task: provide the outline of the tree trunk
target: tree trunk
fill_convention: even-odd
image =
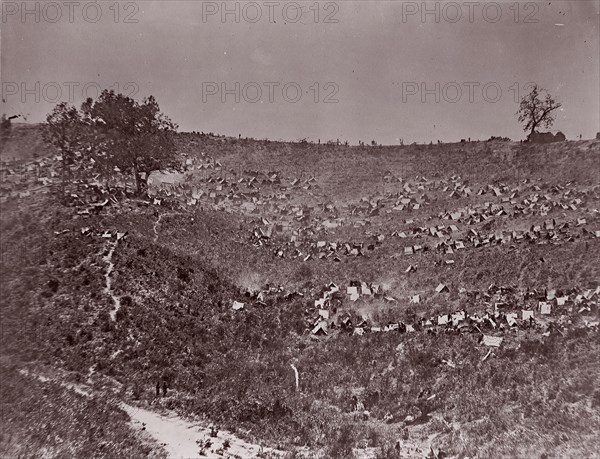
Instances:
[[[532,127],[530,133],[528,137],[528,139],[530,139],[539,123],[539,121],[535,122],[533,122]]]
[[[138,166],[136,163],[133,168],[134,177],[135,181],[136,191],[137,195],[140,195],[141,193],[141,184],[139,176]]]

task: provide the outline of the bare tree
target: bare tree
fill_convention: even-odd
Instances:
[[[521,98],[519,110],[517,112],[519,122],[524,124],[523,128],[525,132],[529,131],[529,135],[533,134],[538,126],[543,126],[547,128],[551,127],[555,120],[553,112],[563,106],[556,102],[552,97],[545,89],[541,88],[536,84],[532,89],[530,93]]]

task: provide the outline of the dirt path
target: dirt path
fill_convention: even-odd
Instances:
[[[157,229],[157,228],[161,221],[164,216],[169,215],[167,214],[160,214],[157,219],[153,226],[153,231],[155,235],[153,241],[155,243],[157,242],[159,235]]]
[[[111,297],[114,304],[114,309],[110,311],[110,316],[112,321],[116,321],[116,315],[121,306],[120,298],[114,295],[112,288],[112,280],[111,275],[114,270],[114,264],[112,261],[112,257],[116,248],[118,244],[118,241],[109,242],[110,248],[107,254],[103,259],[108,265],[105,275],[105,285],[104,292]]]
[[[135,407],[122,403],[121,408],[128,413],[132,420],[133,426],[139,429],[144,428],[167,452],[169,458],[183,458],[187,459],[212,457],[225,458],[236,458],[281,457],[283,452],[248,443],[228,432],[219,431],[216,437],[210,437],[210,428],[183,419],[172,413],[166,416],[144,409]],[[205,450],[205,454],[200,456],[200,449],[205,443],[207,439],[213,444]],[[225,442],[229,442],[229,447],[223,448]]]
[[[155,243],[158,241],[159,235],[158,228],[161,223],[162,219],[166,217],[170,217],[179,215],[186,214],[186,212],[177,211],[174,211],[170,212],[166,212],[158,215],[158,217],[153,226],[153,230],[154,234],[153,242]]]
[[[183,419],[173,412],[164,415],[142,408],[136,407],[122,402],[118,405],[130,416],[132,427],[139,431],[144,431],[144,436],[149,436],[167,452],[167,457],[171,459],[194,459],[217,458],[221,459],[238,458],[246,459],[261,458],[267,459],[281,458],[285,452],[269,448],[265,448],[245,441],[226,431],[218,431],[216,438],[210,436],[211,431],[210,427]],[[62,381],[56,378],[51,378],[26,370],[19,370],[22,374],[35,377],[42,382],[55,382],[86,397],[91,397],[94,393],[92,389],[82,384],[76,384]],[[212,444],[204,450],[204,455],[200,454],[201,446],[205,445],[206,440],[210,440]],[[228,442],[228,448],[223,447]]]

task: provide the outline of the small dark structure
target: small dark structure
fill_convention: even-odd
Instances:
[[[565,141],[566,139],[565,135],[560,131],[555,135],[550,132],[538,133],[540,132],[533,132],[528,136],[527,141],[531,143],[551,143],[556,142]]]
[[[554,137],[555,140],[554,141],[558,142],[562,141],[566,141],[566,136],[560,131],[556,133]]]

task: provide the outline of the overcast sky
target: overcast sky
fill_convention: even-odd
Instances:
[[[413,2],[391,1],[285,2],[226,2],[229,13],[224,16],[225,2],[165,1],[110,2],[101,2],[99,10],[88,2],[17,2],[2,0],[1,71],[3,98],[1,113],[26,115],[28,122],[40,122],[60,98],[80,105],[85,92],[95,98],[98,87],[110,87],[139,99],[154,94],[164,112],[184,129],[269,139],[335,139],[396,144],[401,137],[405,142],[456,141],[462,138],[487,139],[492,135],[525,138],[514,114],[518,107],[516,98],[527,91],[526,83],[537,82],[563,104],[552,131],[562,130],[570,138],[592,138],[600,129],[600,0],[525,2]]]

